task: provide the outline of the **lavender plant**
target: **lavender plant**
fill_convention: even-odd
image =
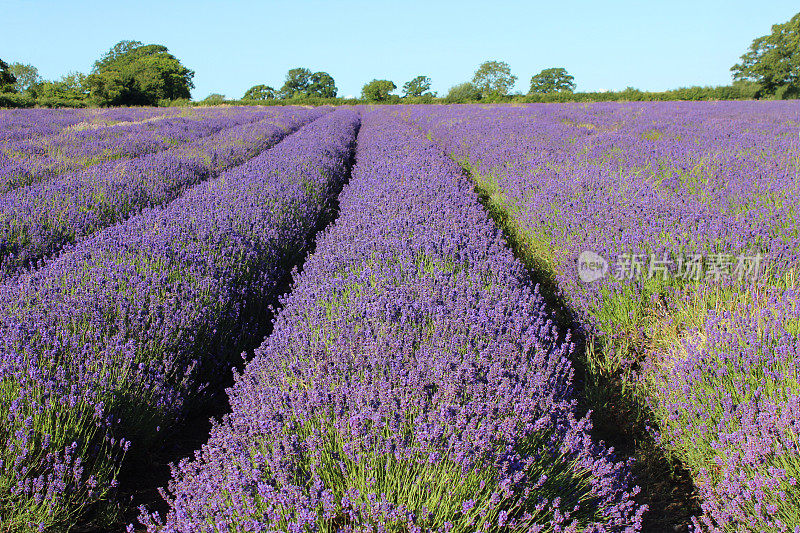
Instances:
[[[756,304],[751,301],[734,311],[722,310],[710,313],[701,327],[687,331],[679,343],[658,359],[649,362],[648,375],[656,411],[664,436],[697,471],[696,482],[703,500],[703,514],[693,520],[697,530],[719,532],[743,530],[773,532],[793,531],[800,527],[800,460],[799,422],[800,418],[800,295],[795,288],[784,291],[774,291]]]
[[[160,205],[175,198],[188,188],[244,162],[327,111],[321,108],[311,109],[285,108],[260,121],[238,125],[201,140],[164,151],[122,162],[112,162],[81,172],[63,175],[0,195],[0,275],[10,276],[21,269],[57,252],[66,245],[72,244],[98,230],[121,221],[144,208]]]
[[[722,102],[710,105],[682,103],[574,106],[416,108],[405,110],[404,116],[444,144],[453,157],[468,167],[491,207],[501,214],[531,264],[554,283],[562,300],[576,313],[596,348],[588,353],[593,375],[621,376],[623,386],[643,394],[663,432],[660,442],[690,468],[703,500],[704,515],[694,518],[698,526],[724,531],[758,530],[783,531],[800,526],[792,478],[800,465],[791,443],[795,431],[787,424],[795,402],[796,378],[792,356],[798,346],[792,304],[800,245],[795,197],[798,192],[798,105],[790,102]],[[580,254],[588,249],[610,261],[607,276],[590,284],[582,281],[576,264]],[[651,276],[648,266],[665,255],[701,258],[693,271],[676,262]],[[762,255],[761,272],[738,271],[738,257]],[[633,370],[641,363],[646,367],[642,381]],[[640,258],[639,267],[618,258]]]
[[[155,119],[159,117],[165,117],[191,113],[190,110],[178,108],[150,108],[146,107],[126,108],[117,108],[93,109],[20,109],[0,110],[0,142],[55,135],[71,128],[100,127]]]
[[[141,156],[205,137],[240,124],[252,122],[271,116],[270,111],[246,109],[195,112],[191,116],[159,117],[107,127],[70,127],[56,135],[44,136],[29,135],[19,139],[0,143],[0,193],[70,171],[76,171],[108,161]]]
[[[364,118],[351,182],[340,197],[340,216],[324,234],[284,302],[273,331],[229,392],[232,412],[214,427],[210,440],[194,457],[177,464],[167,493],[172,508],[165,517],[143,510],[142,520],[152,532],[257,531],[638,531],[644,509],[636,506],[626,464],[614,462],[612,452],[588,437],[589,419],[575,419],[569,335],[560,338],[537,291],[528,289],[523,270],[485,214],[456,165],[414,129],[376,110]]]
[[[102,230],[37,271],[24,274],[0,287],[0,478],[0,522],[5,531],[26,531],[72,524],[95,504],[113,496],[116,475],[125,458],[157,450],[169,432],[203,396],[205,384],[230,371],[245,341],[259,334],[268,315],[264,309],[290,267],[290,261],[305,245],[326,206],[347,174],[360,117],[352,110],[340,110],[320,118],[273,148],[215,179],[197,185],[163,208],[148,209],[119,225]]]

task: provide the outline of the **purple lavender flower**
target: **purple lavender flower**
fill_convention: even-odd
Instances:
[[[321,238],[289,293],[273,330],[228,394],[233,411],[214,427],[208,444],[175,467],[167,495],[172,509],[163,519],[144,510],[141,519],[153,531],[365,531],[369,530],[472,531],[492,529],[502,520],[507,531],[553,529],[599,531],[638,531],[644,510],[635,504],[626,463],[615,463],[609,452],[589,438],[589,419],[576,420],[572,393],[569,336],[562,338],[550,319],[541,296],[527,287],[524,270],[484,212],[457,166],[413,128],[377,110],[364,117],[351,181],[340,197],[340,216]]]
[[[202,398],[205,384],[230,371],[245,344],[260,335],[268,316],[264,307],[274,296],[297,254],[306,248],[311,233],[347,174],[359,121],[356,111],[343,110],[324,115],[271,149],[213,179],[187,189],[181,197],[162,207],[146,209],[124,223],[101,230],[38,270],[24,274],[0,286],[0,430],[0,486],[10,488],[0,501],[3,528],[26,529],[29,523],[49,527],[71,521],[94,503],[107,497],[125,453],[145,454],[157,449],[194,404]],[[236,152],[223,144],[219,150]]]

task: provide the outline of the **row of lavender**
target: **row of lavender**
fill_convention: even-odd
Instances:
[[[0,143],[0,193],[66,172],[78,170],[108,161],[132,157],[164,150],[173,146],[196,140],[243,123],[253,122],[272,115],[269,111],[241,108],[232,110],[210,109],[192,112],[189,116],[161,117],[156,120],[147,120],[107,127],[93,127],[81,129],[70,128],[58,134],[41,137],[33,135]]]
[[[800,527],[800,447],[795,419],[800,396],[798,297],[795,278],[800,262],[800,225],[796,199],[800,191],[800,106],[787,102],[722,102],[714,104],[669,103],[642,105],[609,104],[584,106],[417,108],[404,111],[406,117],[444,144],[453,157],[470,167],[479,187],[510,220],[524,249],[544,272],[554,277],[563,298],[579,313],[590,333],[601,342],[610,371],[619,371],[631,359],[645,357],[641,389],[646,393],[662,432],[662,442],[689,466],[703,501],[703,515],[694,519],[697,526],[712,530],[786,531]]]
[[[101,231],[40,269],[0,286],[0,499],[0,519],[5,532],[71,524],[93,504],[110,497],[121,463],[157,449],[178,421],[203,397],[202,384],[228,371],[249,339],[263,333],[265,309],[298,252],[303,249],[328,203],[347,174],[359,121],[357,112],[344,110],[324,115],[263,154],[213,180],[195,186],[164,208],[148,209],[121,224]]]
[[[77,241],[103,228],[116,223],[144,208],[160,205],[177,197],[187,188],[240,164],[273,145],[285,136],[328,111],[325,107],[311,109],[287,107],[269,113],[260,121],[250,122],[252,118],[262,117],[263,113],[239,112],[233,120],[246,122],[206,138],[161,152],[122,162],[112,162],[79,172],[70,173],[14,190],[0,196],[0,277],[7,277]]]
[[[177,108],[164,108],[139,107],[133,108],[85,109],[22,109],[0,110],[0,142],[4,142],[26,138],[39,138],[60,133],[70,128],[99,127],[155,119],[159,117],[172,116],[184,113],[185,109]]]
[[[172,508],[165,518],[143,512],[142,519],[153,532],[294,531],[638,531],[644,509],[635,505],[626,467],[588,437],[589,420],[577,420],[571,391],[570,338],[560,339],[538,292],[529,290],[524,273],[454,163],[410,126],[377,110],[364,118],[351,181],[340,197],[340,217],[321,238],[286,300],[273,330],[229,393],[232,410],[213,430],[209,444],[175,468],[168,495]]]

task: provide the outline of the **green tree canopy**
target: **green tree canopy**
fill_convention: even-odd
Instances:
[[[314,96],[324,98],[335,98],[338,91],[332,76],[326,72],[315,72],[310,77],[310,83],[307,92],[308,96]]]
[[[764,95],[790,95],[800,96],[800,12],[785,23],[773,25],[771,34],[755,39],[746,53],[741,56],[741,62],[731,68],[734,80],[745,80],[754,81],[759,84]]]
[[[268,100],[276,98],[276,91],[270,86],[260,84],[252,87],[245,92],[243,98],[245,100]]]
[[[15,84],[17,80],[13,73],[11,71],[8,64],[1,59],[0,60],[0,92],[16,92]]]
[[[337,89],[333,77],[326,72],[312,72],[309,68],[298,67],[288,71],[285,82],[280,91],[280,97],[284,99],[296,97],[306,97],[310,96],[328,98],[334,98],[337,93]]]
[[[472,83],[477,87],[483,97],[493,94],[500,95],[507,95],[518,78],[511,73],[510,67],[507,63],[500,61],[486,61],[480,65],[473,77]]]
[[[138,41],[120,41],[95,63],[92,71],[87,80],[92,100],[101,105],[156,105],[160,99],[168,99],[190,98],[190,89],[194,87],[193,80],[194,72],[188,69],[162,45],[144,45]]]
[[[287,72],[285,82],[280,91],[281,98],[289,98],[306,95],[306,93],[311,83],[310,79],[312,72],[306,68],[299,67],[291,69]]]
[[[31,65],[16,62],[9,65],[9,70],[16,79],[15,88],[18,93],[29,93],[35,95],[37,89],[43,81],[40,76],[37,68]]]
[[[403,86],[403,94],[407,97],[419,97],[425,95],[435,96],[430,92],[431,80],[428,76],[420,75],[407,82]]]
[[[217,105],[225,103],[225,96],[221,94],[217,93],[212,93],[202,100],[203,103],[210,105]]]
[[[541,94],[565,92],[573,92],[575,88],[574,77],[561,67],[543,69],[542,71],[531,78],[531,82],[529,94],[537,93]]]
[[[87,77],[85,74],[78,72],[70,72],[56,81],[44,81],[39,84],[36,90],[36,95],[37,99],[67,101],[85,101],[88,96]]]
[[[387,100],[391,92],[397,88],[393,82],[389,80],[383,80],[373,79],[373,80],[364,85],[362,89],[362,98],[371,102],[378,102]]]
[[[472,83],[466,82],[454,86],[450,88],[446,97],[445,96],[445,101],[449,103],[466,103],[476,101],[481,98],[481,91]]]

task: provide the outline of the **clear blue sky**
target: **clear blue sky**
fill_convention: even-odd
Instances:
[[[335,78],[341,96],[358,95],[363,84],[374,78],[392,79],[398,86],[418,74],[429,75],[440,94],[456,83],[469,80],[479,63],[492,58],[507,61],[519,79],[515,88],[526,93],[530,77],[545,67],[564,66],[574,75],[579,90],[611,90],[633,86],[641,89],[660,90],[691,85],[713,85],[730,83],[730,69],[754,38],[767,33],[773,23],[784,22],[800,10],[798,1],[715,1],[551,0],[544,2],[407,0],[403,2],[359,1],[168,1],[86,1],[0,0],[0,58],[8,62],[18,61],[35,65],[46,79],[57,78],[71,70],[87,72],[95,60],[120,39],[132,39],[165,45],[187,66],[196,72],[193,97],[199,99],[215,92],[238,98],[253,84],[264,83],[280,88],[287,69],[297,66],[326,71]]]

